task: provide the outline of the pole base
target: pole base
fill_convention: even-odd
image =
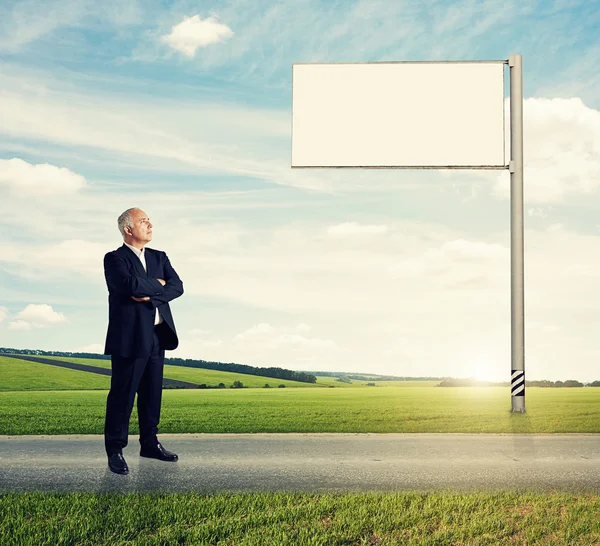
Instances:
[[[513,396],[512,399],[512,405],[511,412],[513,413],[517,412],[524,413],[526,412],[525,405],[525,401],[523,396]]]

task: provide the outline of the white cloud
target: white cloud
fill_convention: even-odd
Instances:
[[[383,234],[387,232],[387,227],[384,225],[362,225],[359,223],[354,221],[352,222],[347,222],[332,226],[329,227],[327,231],[329,235],[338,236],[347,236],[367,234],[369,235],[374,234]]]
[[[217,101],[176,100],[152,97],[133,100],[124,93],[102,94],[86,88],[91,83],[78,80],[76,75],[65,71],[59,79],[49,73],[34,74],[13,65],[6,65],[7,75],[0,90],[0,100],[5,105],[2,129],[11,140],[30,140],[48,143],[50,149],[60,146],[69,149],[86,148],[85,159],[120,168],[125,164],[128,168],[168,172],[170,176],[183,173],[223,173],[254,178],[276,184],[302,188],[324,193],[377,190],[383,187],[398,189],[408,187],[421,192],[427,190],[414,179],[421,179],[419,172],[399,183],[394,172],[354,172],[352,176],[337,170],[315,171],[290,168],[289,157],[290,119],[286,108],[261,108],[245,106],[236,99]],[[123,83],[124,90],[135,85],[126,79]],[[368,226],[377,232],[382,226]]]
[[[86,181],[84,177],[73,172],[67,168],[47,164],[31,164],[18,158],[6,160],[0,160],[0,187],[5,186],[14,194],[21,196],[36,196],[61,195],[73,193],[86,186]]]
[[[269,353],[278,352],[282,355],[288,355],[294,359],[304,357],[312,352],[318,354],[324,351],[334,351],[339,348],[333,340],[313,337],[307,337],[297,332],[306,333],[311,327],[302,323],[294,327],[277,327],[264,322],[256,325],[236,335],[232,341],[237,351],[261,354],[265,356]]]
[[[189,100],[143,99],[135,101],[120,95],[107,96],[74,87],[43,73],[38,76],[8,69],[1,94],[3,105],[3,131],[12,139],[29,139],[67,146],[86,146],[90,154],[108,153],[111,161],[122,161],[124,157],[133,165],[177,172],[218,172],[257,178],[274,183],[328,192],[367,191],[379,185],[399,188],[425,177],[444,176],[472,182],[469,187],[474,191],[479,177],[492,183],[478,186],[477,196],[483,187],[490,187],[494,197],[509,199],[510,177],[507,171],[437,171],[423,174],[415,172],[399,186],[391,172],[355,172],[352,177],[336,170],[310,171],[289,169],[289,114],[283,109],[252,108],[226,103],[198,103]],[[600,188],[600,112],[584,105],[580,99],[529,98],[524,101],[525,202],[531,207],[562,202],[574,196],[591,195]],[[44,192],[73,191],[85,185],[85,179],[78,174],[51,166],[22,164],[17,164],[19,177],[32,183],[8,181],[12,190],[32,188]],[[346,222],[330,228],[330,235],[379,234],[386,232],[386,226]],[[34,167],[46,169],[52,183],[40,182]]]
[[[367,370],[375,354],[381,355],[377,365],[396,375],[448,375],[440,372],[442,361],[447,370],[464,369],[466,375],[482,360],[501,375],[510,356],[510,235],[506,226],[500,233],[475,236],[438,225],[390,220],[386,238],[377,238],[377,245],[353,237],[342,250],[337,240],[322,236],[323,227],[315,225],[250,232],[220,248],[190,256],[179,254],[177,269],[185,283],[187,296],[218,298],[274,313],[294,313],[310,319],[310,336],[300,326],[281,327],[271,320],[261,321],[226,340],[210,354],[213,359],[306,369],[309,360],[313,369]],[[528,359],[533,377],[561,377],[562,358],[568,358],[565,339],[580,336],[579,347],[588,347],[599,324],[596,309],[600,307],[596,287],[600,279],[600,268],[595,257],[600,254],[600,237],[573,232],[563,225],[559,230],[525,230],[525,293]],[[543,330],[533,327],[529,333],[529,323],[544,322],[561,328],[560,335],[545,340]],[[581,362],[590,367],[590,357],[580,353]],[[476,338],[481,346],[476,351],[469,349]],[[189,233],[190,241],[199,239],[193,232]],[[201,283],[193,279],[202,270]]]
[[[198,48],[202,48],[214,44],[223,42],[230,38],[234,33],[229,27],[223,24],[219,23],[216,16],[211,16],[203,20],[197,14],[192,17],[184,17],[183,21],[172,27],[171,33],[161,37],[161,40],[168,44],[174,49],[184,54],[189,57],[194,57]]]
[[[9,329],[14,330],[27,330],[31,329],[31,324],[25,321],[21,320],[16,320],[18,321],[11,321],[9,324]]]
[[[181,311],[175,309],[177,328],[188,333],[174,356],[300,369],[372,370],[374,358],[379,369],[397,375],[448,375],[439,370],[458,370],[462,360],[498,360],[499,373],[510,358],[510,319],[510,266],[508,225],[499,233],[474,234],[437,224],[386,218],[386,237],[347,237],[342,248],[339,239],[325,236],[328,221],[287,224],[250,229],[243,221],[196,223],[194,205],[199,199],[189,199],[190,209],[179,218],[191,221],[167,223],[176,210],[165,195],[157,237],[155,248],[164,248],[184,282],[186,294],[173,305],[185,309],[191,320],[183,323]],[[525,230],[526,321],[548,322],[562,329],[551,339],[545,339],[541,329],[528,329],[527,352],[530,377],[561,377],[560,358],[569,358],[562,346],[572,337],[582,337],[576,344],[581,363],[592,362],[585,353],[598,325],[595,310],[600,307],[596,289],[600,276],[596,257],[600,252],[600,237],[573,233],[565,222],[560,229]],[[19,251],[19,274],[37,262],[64,279],[67,271],[93,272],[103,287],[101,254],[118,245],[97,243],[96,258],[85,254],[93,244],[83,238],[42,245],[13,245],[13,251]],[[215,324],[210,331],[197,327],[202,307],[200,297],[253,309],[254,316],[265,315],[250,327],[227,331]],[[468,352],[474,336],[483,339],[481,350]],[[72,254],[82,254],[78,271],[68,260]],[[99,224],[96,212],[85,210],[94,226]],[[0,258],[7,259],[6,243],[2,244]],[[278,325],[284,312],[288,326]],[[74,220],[78,226],[85,215]]]
[[[35,328],[43,328],[64,322],[68,319],[61,313],[54,311],[50,305],[44,304],[29,304],[20,312],[16,316],[17,322],[12,324],[18,324],[12,328],[21,329],[27,329],[26,324]]]
[[[573,198],[594,195],[600,188],[600,111],[588,107],[578,98],[527,98],[523,106],[524,128],[524,200],[531,210],[530,215],[541,215],[542,206],[566,202]],[[491,182],[491,193],[495,198],[510,199],[510,175],[508,171],[473,171],[439,171],[443,176],[455,179],[483,179]],[[505,99],[506,128],[505,139],[507,165],[510,157],[510,130],[509,115],[510,101]]]
[[[324,189],[326,177],[292,171],[286,158],[289,135],[289,117],[285,110],[248,107],[232,101],[186,101],[155,98],[133,99],[123,94],[106,95],[86,89],[83,81],[79,89],[47,73],[18,75],[20,69],[11,65],[3,79],[0,100],[3,104],[1,133],[14,140],[33,140],[74,148],[86,148],[86,157],[100,158],[104,164],[114,162],[120,166],[124,158],[133,168],[166,170],[170,173],[220,172],[269,180],[275,183]]]
[[[559,98],[532,98],[524,100],[524,193],[526,202],[542,204],[563,202],[575,195],[591,195],[600,189],[600,111],[588,107],[578,98],[565,99]],[[508,198],[510,194],[506,174],[496,178],[494,192],[497,196]]]
[[[600,111],[586,107],[579,98],[571,99],[531,99],[527,101],[527,123],[525,148],[526,166],[527,195],[529,200],[549,203],[562,201],[574,194],[591,194],[600,189]]]
[[[398,285],[401,279],[413,279],[419,285],[424,281],[434,283],[437,289],[457,288],[465,283],[480,284],[480,291],[485,286],[502,287],[499,270],[510,257],[505,242],[470,240],[438,225],[407,222],[391,222],[386,238],[349,237],[342,247],[336,238],[322,236],[322,227],[315,223],[264,230],[253,230],[218,248],[204,247],[202,252],[191,255],[183,250],[196,242],[210,238],[210,233],[191,230],[178,240],[179,253],[177,270],[183,279],[195,279],[202,270],[202,283],[186,282],[186,293],[232,300],[261,308],[293,312],[313,311],[335,316],[369,316],[379,313],[391,303],[390,292],[402,301],[406,288]],[[243,335],[272,334],[272,325],[266,323],[257,325]]]
[[[14,242],[0,242],[0,263],[4,263],[5,267],[14,274],[29,278],[59,278],[64,279],[65,274],[82,276],[99,284],[103,282],[103,258],[106,253],[121,245],[115,242],[109,243],[99,243],[78,239],[73,239],[54,243],[19,244]]]
[[[336,343],[331,340],[324,340],[316,338],[309,338],[298,333],[300,331],[305,332],[311,328],[306,325],[302,324],[292,328],[280,327],[275,327],[267,323],[260,323],[236,335],[233,340],[236,344],[252,345],[255,350],[260,347],[261,349],[272,350],[282,349],[291,350],[317,350],[337,349]]]
[[[207,339],[212,332],[213,331],[199,328],[188,330],[188,337],[180,340],[180,347],[183,347],[183,350],[180,349],[177,356],[181,356],[181,354],[187,354],[188,357],[193,358],[192,354],[201,355],[201,358],[206,359],[211,359],[206,355],[206,351],[210,351],[222,347],[224,344],[221,339]],[[191,346],[192,348],[193,353],[189,353]]]
[[[36,263],[38,267],[47,268],[51,268],[57,270],[70,270],[78,273],[82,273],[94,278],[98,278],[102,271],[103,258],[107,251],[112,250],[111,246],[118,246],[101,243],[94,243],[89,241],[77,239],[60,242],[52,245],[48,245],[41,249],[36,254]]]
[[[498,268],[504,265],[509,255],[509,249],[501,244],[467,240],[460,238],[441,243],[435,248],[428,248],[416,255],[393,260],[387,268],[389,276],[394,279],[408,279],[416,277],[430,278],[432,283],[457,287],[464,284],[485,284],[490,287],[498,282],[497,275]]]
[[[236,32],[236,39],[226,48],[216,48],[196,56],[195,66],[206,70],[227,64],[229,69],[221,75],[232,80],[247,80],[253,76],[259,78],[262,85],[279,85],[281,81],[290,77],[290,67],[293,62],[311,62],[364,61],[376,59],[461,59],[472,57],[475,45],[484,41],[498,51],[503,51],[504,41],[509,38],[496,30],[523,24],[524,10],[517,0],[508,0],[499,6],[497,0],[488,0],[475,3],[469,0],[460,0],[447,5],[443,2],[414,3],[383,0],[361,0],[335,3],[318,0],[306,0],[291,2],[233,0],[219,4],[219,14]],[[161,56],[151,39],[137,47],[133,58],[152,62]],[[547,17],[548,24],[543,26],[546,35],[552,34],[555,17]],[[545,13],[541,6],[535,11]],[[524,19],[533,27],[534,21]],[[433,40],[427,38],[433,35],[439,39]],[[540,21],[535,21],[537,29]]]
[[[548,214],[548,209],[541,207],[532,207],[527,210],[528,216],[532,217],[547,218]]]
[[[6,307],[0,306],[0,322],[1,322],[8,317],[8,310]]]
[[[259,339],[267,339],[273,335],[278,331],[274,327],[267,323],[260,323],[255,325],[243,332],[237,335],[236,339],[244,341],[246,340]]]

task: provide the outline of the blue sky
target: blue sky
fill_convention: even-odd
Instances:
[[[155,224],[152,247],[165,250],[184,282],[186,294],[172,304],[181,344],[173,356],[309,370],[345,370],[400,375],[472,376],[508,381],[510,370],[510,243],[509,174],[503,171],[291,170],[292,63],[445,60],[502,60],[515,53],[523,54],[525,141],[525,363],[527,378],[598,380],[600,309],[600,71],[600,8],[592,1],[465,1],[461,2],[339,1],[106,2],[63,0],[2,2],[0,18],[0,347],[102,351],[107,323],[107,294],[102,271],[102,255],[122,244],[115,220],[126,207],[143,207]]]

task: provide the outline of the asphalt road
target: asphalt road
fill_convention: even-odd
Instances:
[[[130,469],[128,476],[115,475],[108,470],[102,436],[0,436],[0,491],[44,490],[49,491],[181,491],[194,490],[204,492],[229,491],[311,491],[469,490],[527,489],[600,492],[600,435],[402,434],[201,434],[165,435],[159,437],[166,448],[179,454],[180,460],[173,464],[139,457],[138,437],[132,436],[124,453]]]

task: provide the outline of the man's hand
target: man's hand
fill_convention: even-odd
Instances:
[[[156,279],[162,284],[160,285],[164,286],[166,285],[166,281],[162,279],[158,278],[160,279]]]
[[[150,297],[146,296],[147,297],[138,298],[131,296],[131,300],[132,299],[137,302],[143,302],[150,301]]]

